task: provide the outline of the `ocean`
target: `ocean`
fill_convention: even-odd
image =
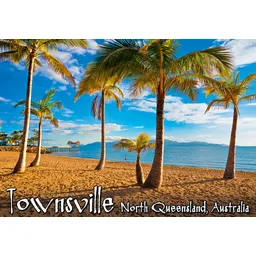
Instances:
[[[187,166],[220,169],[224,170],[228,152],[228,146],[203,143],[176,143],[167,141],[169,142],[165,142],[164,163],[165,165],[180,166]],[[254,172],[256,171],[256,147],[244,147],[238,146],[236,153],[236,169]],[[53,153],[54,155],[96,159],[100,159],[100,143],[94,143],[86,145],[80,146],[80,151],[68,152],[63,152]],[[123,150],[117,150],[113,148],[113,142],[109,142],[107,145],[107,152],[106,159],[112,161],[125,161],[125,155],[127,162],[136,162],[136,154],[131,152],[127,152]],[[141,163],[152,163],[154,154],[153,150],[141,153]]]

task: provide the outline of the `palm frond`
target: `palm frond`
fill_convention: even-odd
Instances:
[[[256,94],[250,94],[252,95],[247,95],[242,97],[242,98],[239,99],[239,102],[249,101],[256,100]]]
[[[155,148],[156,147],[156,143],[154,142],[150,143],[147,145],[147,148],[152,149],[150,148]]]
[[[63,63],[53,56],[52,55],[45,52],[44,52],[39,55],[47,62],[47,63],[50,68],[55,72],[60,75],[67,81],[71,84],[75,86],[75,81],[72,75],[69,71],[63,64]]]
[[[230,51],[224,47],[214,47],[201,51],[193,52],[181,57],[176,60],[176,64],[179,66],[180,70],[190,72],[196,73],[202,75],[211,75],[215,70],[219,74],[225,76],[229,75],[234,68],[233,59],[232,55]]]
[[[44,46],[45,46],[50,49],[56,49],[59,47],[57,46],[64,45],[70,47],[78,47],[87,48],[88,46],[87,41],[84,39],[41,39],[39,43],[39,47]]]
[[[221,106],[225,108],[228,108],[229,104],[230,103],[224,100],[218,99],[214,99],[216,100],[212,100],[208,105],[205,111],[206,114],[209,110],[210,110],[213,105],[217,105]]]
[[[175,76],[177,77],[172,77],[167,79],[165,88],[165,92],[169,92],[168,91],[171,87],[173,90],[174,91],[179,91],[184,94],[188,95],[191,100],[195,100],[197,96],[197,87],[198,81],[193,78],[194,77],[186,76]]]
[[[120,111],[121,107],[121,101],[118,95],[113,92],[114,91],[108,90],[105,94],[106,100],[110,100],[112,98],[115,102],[117,106],[117,107]]]
[[[141,151],[146,149],[147,145],[150,140],[150,136],[148,134],[144,133],[140,133],[136,138],[136,145],[138,150]]]
[[[18,102],[14,105],[14,109],[15,108],[19,106],[23,106],[21,105],[25,106],[26,104],[26,100],[23,100]]]
[[[54,102],[53,102],[48,105],[49,108],[62,109],[63,107],[63,106],[62,102],[58,101]]]
[[[43,105],[46,105],[51,101],[54,96],[56,92],[56,90],[54,89],[50,89],[52,90],[47,91],[45,95],[41,101],[42,106]]]
[[[256,73],[253,73],[249,75],[240,82],[239,85],[240,89],[242,87],[247,87],[252,81],[256,80]]]
[[[91,111],[92,114],[94,118],[96,118],[100,120],[101,120],[101,113],[102,115],[101,111],[102,107],[101,109],[102,105],[102,98],[97,94],[94,98],[92,102]]]
[[[31,109],[30,111],[32,112],[30,113],[36,116],[39,116],[40,114],[36,109],[32,108]]]
[[[98,73],[97,74],[101,80],[107,77],[116,77],[121,78],[126,75],[128,75],[132,70],[135,70],[135,65],[140,62],[134,61],[137,59],[144,59],[143,54],[139,51],[142,44],[142,40],[124,39],[119,39],[117,40],[110,40],[104,44],[100,46],[95,62],[94,73]]]
[[[136,145],[136,143],[132,140],[126,139],[122,139],[117,143],[112,146],[116,149],[125,149],[129,151],[135,151],[137,150]]]
[[[58,128],[59,126],[59,121],[55,118],[54,117],[50,119],[50,123],[54,125],[54,127]]]

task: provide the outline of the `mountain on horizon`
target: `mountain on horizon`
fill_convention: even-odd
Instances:
[[[166,139],[165,141],[164,139],[165,146],[178,145],[183,145],[200,146],[205,146],[209,145],[218,146],[227,146],[229,145],[223,144],[219,144],[203,142],[198,141],[184,142],[179,142],[172,140],[170,140]],[[92,143],[82,145],[85,146],[94,146],[99,145],[102,143],[100,142],[94,142]],[[106,142],[107,145],[112,145],[119,141],[118,140],[116,141]]]

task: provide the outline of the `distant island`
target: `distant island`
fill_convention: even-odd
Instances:
[[[80,141],[72,142],[73,141],[68,141],[67,145],[81,145]]]
[[[229,145],[223,144],[219,144],[203,142],[197,141],[185,142],[181,142],[170,140],[164,140],[164,142],[166,146],[171,145],[183,145],[200,146],[205,146],[209,145],[216,146],[227,146]],[[86,146],[92,146],[101,145],[101,143],[99,142],[92,142],[94,143],[90,143],[83,145]],[[116,143],[118,141],[110,141],[112,142],[107,142],[108,145],[111,145]],[[153,139],[152,142],[154,141]]]

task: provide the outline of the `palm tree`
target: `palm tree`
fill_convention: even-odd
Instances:
[[[6,132],[0,131],[0,136],[1,146],[5,146],[7,144],[8,138],[8,134],[4,133]]]
[[[28,145],[34,146],[36,142],[37,143],[38,142],[39,134],[39,133],[38,129],[33,129],[33,136],[28,139]]]
[[[177,59],[176,54],[178,45],[176,40],[167,39],[167,40],[157,39],[159,40],[149,40],[145,42],[142,40],[111,40],[101,46],[94,63],[94,67],[87,75],[93,77],[96,73],[101,80],[107,77],[116,77],[119,79],[126,77],[133,77],[133,82],[131,88],[133,95],[137,95],[146,89],[151,90],[153,94],[156,94],[156,148],[153,162],[151,170],[144,184],[144,187],[151,188],[160,188],[162,181],[164,145],[164,105],[166,93],[171,90],[175,90],[188,95],[193,101],[196,97],[197,91],[199,81],[205,85],[210,85],[214,87],[221,86],[219,82],[211,77],[214,72],[219,75],[229,75],[233,66],[232,56],[229,51],[223,47],[214,47],[204,50],[190,53]]]
[[[20,144],[22,140],[23,134],[23,130],[17,130],[13,131],[9,138],[11,143],[16,143],[14,144],[20,146]]]
[[[227,109],[231,105],[233,105],[233,120],[229,146],[228,156],[225,170],[224,175],[224,179],[231,179],[235,178],[235,167],[236,145],[236,138],[237,124],[239,112],[239,104],[242,102],[254,100],[256,99],[256,94],[245,95],[248,90],[249,90],[249,86],[252,81],[256,80],[256,73],[250,74],[240,82],[239,77],[240,72],[234,72],[232,78],[221,79],[221,83],[227,87],[227,91],[219,90],[216,88],[208,88],[206,91],[206,95],[214,94],[218,99],[213,100],[209,103],[205,113],[209,111],[213,105],[221,106]]]
[[[38,133],[37,153],[35,158],[33,162],[29,165],[32,166],[39,166],[40,164],[41,149],[42,141],[42,124],[43,120],[49,120],[51,124],[52,124],[56,127],[58,127],[58,121],[54,116],[52,110],[55,109],[61,109],[62,107],[62,103],[58,101],[51,101],[54,96],[56,92],[53,88],[52,90],[49,90],[43,98],[37,102],[31,101],[31,113],[39,118]],[[22,105],[26,106],[26,101],[24,100],[19,102],[13,107],[21,106]],[[21,113],[25,114],[25,110]]]
[[[26,155],[30,116],[32,88],[33,75],[36,69],[37,68],[42,66],[42,61],[46,63],[50,69],[59,74],[71,84],[75,86],[75,81],[73,77],[64,64],[50,53],[49,50],[56,50],[59,46],[64,45],[70,47],[87,47],[86,41],[81,39],[0,39],[0,60],[7,60],[11,61],[16,64],[22,61],[25,61],[28,71],[28,75],[26,95],[25,115],[24,119],[23,136],[21,145],[21,149],[18,161],[14,169],[14,173],[19,172],[24,172],[26,164]]]
[[[155,143],[153,142],[149,143],[150,141],[150,137],[148,134],[144,133],[140,133],[137,137],[135,141],[134,140],[126,139],[121,139],[119,143],[114,144],[114,148],[119,149],[125,149],[129,151],[130,152],[134,152],[137,154],[136,167],[136,177],[138,185],[142,186],[144,182],[143,170],[140,161],[140,156],[141,152],[143,152],[147,150],[155,147]]]
[[[104,168],[105,164],[106,153],[105,132],[105,101],[108,101],[112,99],[116,102],[117,108],[120,109],[121,105],[120,95],[122,99],[124,96],[122,90],[115,84],[115,80],[113,79],[107,81],[101,82],[95,77],[88,77],[86,74],[80,83],[78,90],[75,96],[75,102],[79,98],[84,94],[92,95],[96,93],[96,94],[92,102],[91,110],[94,117],[101,121],[101,155],[100,160],[98,164],[94,170],[100,170]],[[89,72],[90,66],[87,71]]]

